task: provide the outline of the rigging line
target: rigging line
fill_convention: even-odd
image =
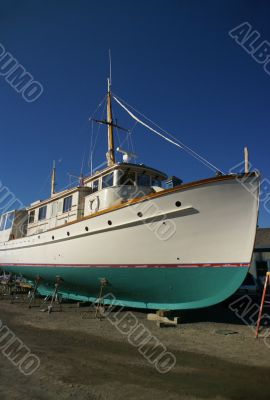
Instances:
[[[60,187],[59,193],[63,191],[68,189],[68,188],[72,186],[72,187],[75,186],[76,182],[77,184],[77,179],[73,181],[70,180],[70,183],[67,185],[61,188]],[[70,176],[69,177],[70,179]]]
[[[42,194],[42,192],[45,190],[45,186],[46,188],[48,182],[50,181],[51,175],[52,174],[51,171],[45,180],[44,180],[43,184],[42,184],[40,189],[37,193],[37,197]]]
[[[119,147],[121,147],[120,143],[121,143],[120,137],[119,134],[118,128],[114,129],[116,130],[118,142],[119,143]]]
[[[133,153],[137,153],[135,151],[135,148],[132,138],[131,134],[130,137],[131,150]]]
[[[94,123],[93,119],[91,122],[91,129],[90,146],[90,150],[88,158],[88,165],[89,163],[89,157],[90,159],[90,172],[92,176],[93,164],[93,156],[92,149],[93,143],[94,127],[93,125]]]
[[[114,128],[114,132],[116,132],[118,142],[118,146],[121,147],[121,142],[119,132],[119,130],[117,126],[117,118],[115,114],[114,115],[115,124],[116,126]]]
[[[127,142],[128,147],[129,145],[128,140],[129,136],[129,132],[124,132],[123,134],[123,138],[121,141],[118,128],[116,128],[117,133],[118,137],[119,146],[120,148]]]
[[[100,102],[95,110],[89,118],[90,121],[94,116],[98,110],[102,105],[106,99],[107,97],[107,95],[106,95],[102,98],[101,102]]]
[[[131,129],[130,130],[130,137],[131,149],[134,154],[135,152],[135,145],[134,147],[133,139],[132,135],[134,130],[138,123],[139,122],[135,121]]]
[[[171,134],[160,127],[155,123],[148,118],[133,107],[129,105],[129,107],[130,107],[149,121],[164,132],[165,133],[170,136],[174,139],[174,140],[170,142],[176,145],[176,146],[181,148],[184,150],[193,157],[202,163],[206,166],[214,171],[219,170],[219,169],[201,156],[197,153],[191,149],[172,135]],[[121,99],[124,103],[128,104],[128,103],[124,101]],[[151,131],[152,128],[147,126]],[[116,100],[116,98],[114,95],[114,99]],[[166,140],[170,141],[168,139],[168,138]],[[177,142],[179,143],[174,143]]]
[[[97,142],[98,137],[99,135],[99,133],[101,126],[99,123],[97,131],[95,138],[94,137],[94,130],[93,128],[92,135],[92,141],[90,141],[90,149],[88,159],[88,165],[89,163],[89,157],[90,159],[90,164],[91,162],[93,166],[93,156]],[[100,104],[99,107],[104,103],[103,109],[102,112],[102,119],[105,112],[106,103],[104,100],[106,99],[106,95],[103,100]],[[91,116],[90,120],[92,119],[92,129],[93,127],[93,121],[92,117]],[[91,169],[93,170],[92,166]],[[94,140],[94,145],[93,143]],[[91,159],[92,157],[92,161]],[[94,117],[94,114],[93,115]]]
[[[92,150],[92,159],[93,157],[97,143],[97,138],[98,140],[100,130],[101,128],[101,124],[98,124],[98,127],[94,143]],[[106,102],[104,102],[103,110],[102,111],[101,118],[105,118],[106,112]],[[96,170],[96,168],[92,168],[92,172]],[[104,97],[107,98],[107,97],[108,96]]]
[[[136,120],[141,124],[167,141],[173,144],[179,148],[185,150],[185,148],[181,143],[181,145],[175,141],[167,137],[151,127],[139,119],[128,109],[114,96],[113,97],[121,107],[125,109],[125,110],[132,118]],[[196,154],[192,156],[196,158],[200,161],[206,166],[214,171],[217,171],[217,168],[209,163],[207,160],[201,159],[198,158],[197,154]]]
[[[96,135],[93,148],[93,154],[97,143],[97,141],[101,127],[101,124],[98,124],[97,134]],[[103,107],[102,114],[102,119],[104,115],[105,117],[106,108],[106,104],[105,102]]]
[[[123,139],[121,140],[118,127],[116,126],[115,130],[116,130],[118,142],[118,144],[120,148],[127,142],[128,150],[130,150],[130,140],[132,131],[130,130],[126,130],[126,133],[124,130],[122,137],[123,135]],[[134,129],[137,124],[137,121],[134,122],[132,129]],[[117,122],[118,118],[115,118],[116,124],[117,126]]]
[[[82,176],[83,175],[83,171],[85,159],[85,152],[84,150],[83,154],[81,166],[80,175]]]
[[[104,103],[106,99],[106,94],[102,99],[101,101],[96,108],[92,114],[88,119],[87,123],[92,120],[96,113],[103,104]]]
[[[139,122],[142,123],[135,115],[130,112],[124,105],[120,103],[119,99],[124,103],[126,104],[132,109],[151,123],[169,136],[175,140],[171,140],[163,135],[164,139],[171,142],[172,143],[184,150],[188,153],[193,157],[202,163],[206,166],[214,171],[222,171],[203,157],[197,153],[171,134],[162,128],[150,119],[130,105],[125,101],[119,97],[118,96],[116,97],[113,93],[113,98],[134,118]],[[161,133],[154,130],[146,124],[144,123],[142,124],[148,128],[148,129],[152,130],[160,136],[162,136],[162,134]]]
[[[89,159],[91,163],[91,159],[92,155],[93,137],[94,134],[93,129],[93,120],[92,123],[92,128],[90,138],[90,143],[89,148],[88,159],[87,163],[89,166]],[[105,101],[107,96],[105,95],[99,103],[98,105],[90,117],[88,118],[88,122],[92,120],[96,113],[103,104]]]
[[[133,131],[138,123],[138,121],[135,121],[131,129],[129,131],[131,135]]]
[[[149,126],[147,124],[140,120],[129,110],[114,96],[113,97],[122,108],[134,119],[141,124],[155,133],[166,140],[179,147],[182,148],[179,144],[173,141],[162,134]]]
[[[183,144],[180,140],[176,138],[171,134],[158,125],[153,121],[140,112],[132,106],[118,96],[117,95],[118,99],[119,99],[129,107],[139,114],[140,115],[151,123],[165,133],[177,142],[184,148],[186,148],[190,150],[190,151],[194,151],[193,150],[188,148],[189,147]],[[116,96],[114,96],[113,97],[116,101]],[[137,121],[138,123],[138,120]]]

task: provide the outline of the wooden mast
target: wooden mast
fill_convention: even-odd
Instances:
[[[108,166],[113,166],[115,163],[115,154],[114,145],[113,124],[112,110],[111,99],[111,82],[109,77],[108,80],[108,84],[107,105],[107,114],[108,134],[108,151],[106,155],[107,157],[107,162]]]

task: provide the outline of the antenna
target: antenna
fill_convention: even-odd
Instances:
[[[246,147],[244,147],[244,152],[245,168],[245,173],[249,173],[249,155],[248,148]]]
[[[79,187],[83,187],[84,185],[84,177],[83,173],[80,173],[80,176],[75,175],[68,173],[68,176],[71,177],[78,179],[79,183]]]
[[[53,164],[51,179],[51,197],[55,194],[56,176],[56,164],[54,159]]]
[[[109,48],[109,75],[110,87],[112,84],[112,68],[111,55],[111,51]]]

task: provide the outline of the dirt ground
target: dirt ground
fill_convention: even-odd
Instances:
[[[213,399],[217,400],[232,399],[270,399],[270,349],[262,339],[254,339],[254,330],[240,321],[226,305],[221,305],[202,310],[190,311],[181,314],[181,322],[176,328],[158,328],[155,323],[146,319],[146,312],[130,310],[135,316],[176,358],[176,366],[170,371],[162,375],[128,340],[127,335],[123,334],[106,318],[100,321],[94,318],[94,313],[78,307],[75,303],[63,304],[63,312],[41,312],[37,304],[31,309],[21,302],[12,304],[7,298],[0,300],[0,320],[40,359],[40,367],[30,376],[23,375],[1,351],[1,332],[0,336],[0,400],[59,399],[93,400],[160,399],[172,400],[179,399]],[[120,311],[123,316],[128,311]]]

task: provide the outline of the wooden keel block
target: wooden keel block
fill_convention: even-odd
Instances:
[[[179,317],[170,318],[170,311],[166,310],[158,310],[156,313],[156,314],[151,313],[147,314],[147,320],[156,322],[158,327],[172,326],[176,327],[178,323]]]

